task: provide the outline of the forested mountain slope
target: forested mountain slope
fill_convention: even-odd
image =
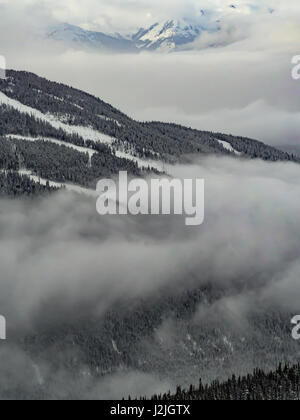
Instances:
[[[164,400],[168,401],[177,400],[181,401],[186,400],[200,400],[204,401],[213,400],[291,400],[300,400],[300,364],[292,366],[286,365],[282,367],[281,363],[277,370],[267,373],[261,369],[256,369],[253,374],[241,377],[234,376],[226,382],[215,381],[210,385],[205,385],[200,381],[199,388],[191,385],[189,390],[184,390],[179,387],[174,395],[170,393],[162,395],[155,395],[152,400]]]
[[[211,305],[222,305],[223,297],[239,296],[250,276],[272,277],[277,261],[272,259],[272,271],[267,273],[266,266],[255,274],[256,265],[227,290],[214,281],[213,274],[196,264],[193,270],[184,263],[183,274],[177,270],[169,274],[172,280],[168,287],[154,288],[155,292],[138,295],[140,284],[147,278],[146,290],[160,281],[163,270],[152,276],[150,268],[164,264],[170,247],[169,267],[173,268],[184,247],[172,248],[182,238],[182,232],[175,222],[166,227],[166,219],[145,220],[137,218],[117,219],[115,224],[109,218],[99,221],[94,202],[78,195],[56,194],[52,205],[36,199],[33,206],[20,200],[17,207],[9,199],[2,202],[8,209],[3,215],[17,212],[9,224],[4,216],[0,219],[3,244],[3,282],[7,281],[8,293],[2,295],[2,308],[9,296],[15,296],[15,289],[9,289],[13,278],[18,285],[26,284],[18,296],[31,296],[44,285],[50,297],[43,302],[44,294],[39,295],[38,306],[33,306],[34,323],[18,326],[10,334],[9,348],[0,385],[0,398],[94,398],[93,390],[107,376],[137,372],[168,380],[171,385],[196,383],[200,375],[206,383],[216,378],[224,380],[237,371],[242,375],[256,368],[274,369],[279,362],[299,363],[298,343],[291,339],[290,320],[293,315],[288,310],[280,311],[274,306],[258,311],[255,307],[248,313],[246,331],[209,316],[198,324],[195,319],[199,306],[209,314]],[[177,125],[157,122],[139,123],[97,98],[73,88],[49,81],[29,73],[9,71],[7,79],[0,82],[0,196],[33,196],[55,191],[59,188],[78,188],[86,193],[95,193],[96,181],[124,169],[136,176],[141,176],[150,170],[161,171],[165,162],[177,162],[189,155],[208,155],[229,156],[235,159],[258,158],[268,161],[300,161],[293,156],[254,140],[195,130]],[[15,350],[25,375],[8,384],[6,376],[18,374],[11,349]],[[134,257],[142,250],[142,275],[138,274],[139,258],[127,261],[131,244],[137,244]],[[213,259],[227,244],[226,237],[219,247],[212,246]],[[171,288],[175,276],[183,287]],[[157,254],[150,251],[157,240],[159,247]],[[256,292],[255,285],[250,282],[249,293]],[[61,298],[69,280],[66,296],[72,300]],[[184,248],[184,252],[190,253],[196,243],[192,242],[190,249]],[[109,263],[107,277],[102,262]],[[73,294],[79,293],[80,299],[72,301]],[[240,261],[239,249],[232,254]],[[105,284],[99,293],[98,286],[102,280]],[[32,246],[27,247],[29,237],[33,237]],[[131,282],[126,283],[126,267]],[[23,219],[25,227],[22,234],[20,223]],[[7,264],[4,251],[10,252]],[[112,292],[102,293],[111,285]],[[122,298],[113,292],[120,289]],[[19,248],[23,237],[25,248]],[[34,255],[28,258],[28,247]],[[55,229],[48,238],[49,228]],[[52,290],[56,282],[58,293]],[[9,259],[16,253],[14,263]],[[14,317],[16,305],[12,305]],[[83,290],[78,286],[84,282]],[[119,248],[120,241],[125,247]]]
[[[6,162],[0,169],[24,169],[31,170],[33,174],[52,181],[77,183],[82,186],[94,188],[97,179],[102,176],[115,173],[121,169],[125,169],[134,174],[139,174],[141,170],[149,169],[162,170],[162,161],[172,162],[177,161],[187,154],[216,154],[255,158],[273,161],[281,160],[300,162],[299,158],[254,140],[215,133],[200,131],[177,125],[156,122],[142,123],[133,120],[110,105],[91,95],[70,87],[44,79],[27,72],[8,71],[6,80],[0,80],[0,133],[2,144],[2,154],[7,153]],[[69,145],[77,145],[75,149]],[[78,167],[73,165],[78,161]],[[39,140],[34,145],[34,140]]]
[[[173,399],[219,399],[231,392],[232,382],[227,386],[221,383],[233,374],[246,375],[256,367],[268,370],[275,369],[279,362],[296,363],[300,361],[298,350],[299,343],[291,339],[289,326],[286,321],[291,315],[278,314],[275,310],[269,313],[252,313],[249,322],[250,328],[241,335],[230,324],[222,325],[214,320],[196,325],[194,318],[195,312],[200,304],[213,305],[223,296],[225,291],[210,286],[195,290],[191,290],[138,301],[126,300],[117,303],[100,318],[73,314],[67,322],[65,314],[57,313],[49,324],[42,319],[36,322],[35,328],[23,335],[18,331],[15,336],[10,336],[10,344],[14,344],[31,359],[27,367],[30,376],[20,393],[17,385],[7,386],[0,381],[0,398],[15,398],[16,396],[27,399],[46,398],[61,398],[60,389],[64,383],[64,397],[69,399],[94,398],[95,383],[100,382],[107,375],[126,375],[137,371],[162,379],[166,377],[174,390],[179,383],[183,389],[191,383],[196,384],[200,376],[205,384],[217,379],[213,386],[198,390],[193,388],[192,396],[180,390],[174,395],[158,396],[154,398]],[[268,382],[268,377],[263,379],[267,390],[276,391],[273,379]],[[234,398],[240,398],[245,389],[243,384],[235,390]],[[75,385],[71,388],[66,384],[72,377]],[[139,398],[140,394],[134,394],[131,398]],[[252,379],[247,379],[242,382],[251,383]],[[258,398],[254,390],[252,396]],[[39,376],[44,379],[39,383]]]

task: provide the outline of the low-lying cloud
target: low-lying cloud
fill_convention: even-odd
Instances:
[[[195,273],[196,282],[191,281],[190,287],[197,287],[210,279],[226,286],[237,281],[254,287],[264,279],[268,281],[287,281],[287,276],[291,277],[297,264],[299,231],[298,192],[299,168],[297,164],[250,161],[228,158],[206,158],[191,166],[180,166],[170,169],[175,175],[184,178],[204,178],[206,182],[205,221],[201,227],[186,227],[178,217],[160,216],[98,216],[94,203],[87,199],[66,193],[60,193],[39,201],[1,201],[0,227],[1,292],[0,308],[12,321],[21,322],[34,319],[45,303],[56,300],[56,309],[76,306],[80,302],[100,314],[121,298],[139,298],[154,294],[171,285],[181,287],[181,282],[187,285],[186,272]]]
[[[200,288],[209,284],[224,291],[223,297],[199,306],[194,314],[194,324],[214,325],[220,317],[237,332],[247,325],[249,313],[273,310],[297,314],[299,310],[300,291],[299,240],[300,235],[299,196],[300,166],[292,163],[275,163],[211,157],[198,159],[193,165],[170,168],[175,177],[206,179],[206,219],[201,227],[187,228],[182,220],[171,217],[100,217],[96,212],[96,204],[88,199],[61,193],[36,201],[1,200],[0,221],[0,314],[6,315],[8,323],[8,339],[33,333],[41,327],[55,326],[86,318],[100,319],[111,309],[123,302],[130,303],[166,296]],[[51,45],[28,30],[30,21],[18,2],[11,2],[11,13],[6,15],[7,2],[0,1],[4,17],[8,17],[2,36],[0,54],[7,56],[8,67],[33,71],[43,76],[80,88],[98,96],[137,119],[172,121],[205,130],[225,132],[257,138],[271,144],[299,144],[300,117],[299,96],[300,83],[291,78],[291,57],[299,53],[298,2],[276,2],[281,15],[240,24],[235,22],[234,31],[227,31],[227,43],[234,41],[231,45],[215,48],[201,48],[219,40],[208,35],[196,41],[198,51],[169,54],[114,55],[91,53]],[[155,374],[132,370],[116,374],[109,371],[103,381],[94,381],[88,368],[81,366],[82,372],[76,389],[82,396],[86,391],[93,398],[119,397],[123,394],[150,393],[169,388],[175,384],[167,378],[157,378]],[[54,367],[44,361],[37,366],[19,346],[8,341],[1,344],[0,376],[8,386],[37,387]],[[41,27],[63,17],[66,8],[74,11],[74,23],[81,23],[75,1],[64,2],[63,10],[50,8],[54,3],[28,1],[22,3],[46,19],[40,22]],[[171,345],[179,330],[171,318],[163,321],[155,336],[155,340],[164,340]],[[63,396],[68,394],[68,385],[73,379],[67,371],[54,372],[56,379],[53,394]],[[35,34],[41,29],[34,25]],[[31,375],[34,383],[28,383]]]
[[[194,322],[209,326],[219,318],[237,332],[247,324],[249,314],[267,312],[268,308],[286,314],[299,312],[300,289],[298,279],[300,274],[299,259],[299,165],[288,163],[270,163],[227,158],[202,158],[193,165],[173,167],[171,171],[178,177],[203,177],[206,181],[206,222],[200,227],[188,228],[176,217],[139,217],[99,216],[91,199],[62,193],[36,201],[1,200],[0,227],[1,231],[0,248],[1,279],[0,284],[0,313],[6,316],[8,323],[8,343],[1,343],[3,350],[11,344],[11,334],[16,338],[32,334],[41,328],[59,331],[60,326],[70,323],[74,325],[82,319],[101,319],[105,314],[123,302],[131,307],[135,303],[175,294],[208,286],[223,290],[223,296],[210,304],[200,305],[194,316]],[[86,374],[80,374],[82,384],[76,384],[82,391],[99,398],[108,396],[113,373],[100,383],[94,379],[89,367],[80,366]],[[127,382],[126,375],[132,375],[132,394],[141,374],[145,376],[145,389],[153,391],[153,382],[164,389],[176,385],[168,378],[151,378],[152,372],[131,373],[124,368],[119,384]],[[164,339],[167,346],[172,342],[172,319],[163,323],[157,333],[157,340]],[[13,352],[17,349],[16,362],[28,367],[27,356],[15,344],[10,352],[11,370],[15,367]],[[30,369],[35,369],[35,383],[53,368],[34,362]],[[70,373],[59,370],[55,373],[56,381],[67,386]],[[15,375],[6,365],[4,374]],[[15,380],[25,382],[25,375]],[[119,355],[117,344],[112,344]]]

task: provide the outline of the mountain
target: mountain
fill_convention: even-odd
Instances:
[[[193,24],[183,20],[170,20],[162,23],[155,23],[146,29],[140,28],[137,33],[127,36],[119,34],[109,35],[99,32],[88,31],[76,26],[65,23],[59,24],[51,28],[47,33],[47,38],[67,46],[71,46],[75,48],[103,51],[131,53],[137,53],[143,51],[151,51],[170,52],[175,50],[180,47],[193,42],[203,31],[208,29],[199,24]]]
[[[101,32],[89,31],[67,23],[61,23],[47,30],[47,38],[75,48],[90,49],[101,51],[120,52],[132,52],[136,53],[144,51],[172,52],[186,49],[188,50],[200,48],[193,43],[204,34],[208,35],[204,43],[201,44],[201,48],[221,46],[227,45],[239,39],[229,34],[235,33],[235,28],[239,23],[240,19],[243,18],[243,25],[257,15],[261,14],[266,15],[273,14],[276,10],[262,6],[231,4],[231,5],[214,9],[201,9],[197,12],[195,17],[185,17],[174,19],[168,19],[152,23],[149,27],[138,28],[137,32],[124,35],[122,35],[117,27],[113,35]],[[217,38],[212,35],[219,33]]]
[[[74,184],[85,191],[91,193],[100,177],[116,173],[123,168],[133,174],[139,174],[148,170],[163,171],[165,163],[171,163],[185,159],[188,154],[215,154],[231,156],[237,158],[259,158],[272,161],[291,161],[300,162],[299,158],[266,145],[256,140],[216,133],[201,131],[177,125],[157,122],[141,123],[133,120],[120,111],[100,99],[76,89],[57,83],[52,82],[27,72],[8,71],[6,80],[0,80],[0,136],[2,146],[0,150],[0,163],[2,172],[9,170],[8,176],[12,177],[12,171],[27,178],[26,182],[31,181],[48,187],[59,188],[66,186],[70,189],[74,189]],[[15,179],[15,184],[20,185],[19,179]]]
[[[205,27],[200,24],[193,24],[186,20],[171,20],[161,23],[157,23],[146,29],[141,29],[132,37],[139,49],[153,51],[170,52],[187,44],[191,43],[204,31],[216,31],[221,29],[217,24],[214,28]]]
[[[50,29],[47,34],[47,38],[56,41],[64,43],[66,45],[73,46],[85,49],[93,49],[106,51],[123,52],[136,52],[136,47],[131,41],[121,37],[110,36],[100,32],[86,31],[77,26],[71,25],[67,23],[63,23],[55,26]]]
[[[171,52],[185,49],[190,50],[199,48],[192,44],[204,34],[208,35],[206,42],[202,44],[202,48],[221,46],[227,45],[238,40],[233,37],[228,37],[228,33],[234,32],[235,27],[241,17],[249,20],[259,14],[268,15],[274,13],[275,9],[267,8],[262,6],[231,4],[231,5],[214,9],[201,9],[195,17],[185,17],[178,19],[170,19],[166,21],[158,22],[147,28],[140,28],[138,32],[132,36],[132,39],[140,50],[167,52]],[[217,33],[220,34],[217,41],[213,35]],[[209,35],[212,35],[211,40]]]
[[[120,376],[130,383],[133,372],[138,372],[141,383],[152,378],[167,378],[169,384],[187,385],[197,382],[200,376],[207,382],[217,378],[224,380],[234,373],[245,374],[257,366],[273,370],[280,361],[299,363],[299,343],[291,339],[290,312],[269,305],[263,310],[249,309],[246,326],[223,316],[223,308],[243,292],[258,294],[256,286],[246,280],[258,275],[262,282],[278,268],[272,258],[272,273],[254,271],[235,277],[227,290],[224,281],[214,281],[214,266],[222,246],[240,262],[244,254],[232,248],[220,229],[220,244],[209,251],[213,254],[213,265],[207,270],[188,258],[179,274],[172,268],[175,284],[181,275],[183,287],[171,287],[166,283],[153,293],[147,282],[145,294],[139,295],[140,283],[145,283],[146,274],[139,277],[135,264],[139,265],[139,248],[144,249],[143,272],[160,263],[152,258],[152,248],[157,241],[162,261],[167,257],[165,250],[171,246],[172,263],[194,247],[199,254],[210,246],[206,243],[199,249],[193,239],[183,241],[184,248],[179,247],[182,234],[171,220],[148,220],[128,217],[124,223],[128,230],[123,231],[118,220],[113,224],[110,218],[101,221],[95,210],[95,185],[98,180],[125,170],[136,176],[149,175],[149,170],[162,171],[166,162],[184,161],[188,155],[215,155],[241,159],[252,158],[270,161],[300,161],[295,157],[252,139],[196,130],[178,125],[158,122],[139,123],[98,98],[74,88],[39,77],[31,73],[9,70],[5,80],[0,80],[0,195],[23,199],[4,200],[1,204],[2,255],[6,260],[2,267],[1,307],[11,295],[20,300],[20,308],[13,305],[9,318],[10,326],[31,300],[35,291],[39,302],[28,309],[30,315],[9,329],[9,343],[1,348],[0,399],[65,399],[99,398],[104,391],[98,389],[103,380],[112,381],[115,388],[122,389]],[[58,189],[76,191],[82,194],[62,194],[45,201],[37,199],[40,195],[52,194]],[[103,293],[116,276],[121,294]],[[206,314],[200,327],[195,318],[201,305]],[[131,245],[136,243],[137,260],[131,260],[130,252]],[[162,272],[158,271],[148,279],[156,285]],[[107,260],[112,274],[106,276],[103,260]],[[227,211],[234,220],[236,216],[233,205]],[[245,242],[243,231],[237,230],[237,235]],[[213,215],[210,222],[212,227],[218,221]],[[13,224],[7,217],[13,212]],[[132,281],[124,281],[127,272]],[[85,287],[79,288],[79,276]],[[249,248],[257,250],[252,240]],[[223,259],[218,262],[223,271]],[[78,292],[81,297],[78,302],[75,297]],[[14,238],[18,245],[11,245]]]

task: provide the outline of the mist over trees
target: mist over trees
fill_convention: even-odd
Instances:
[[[47,194],[57,191],[57,188],[52,187],[48,184],[46,185],[42,185],[31,180],[26,176],[13,172],[9,172],[3,173],[3,171],[0,175],[0,197],[21,197],[25,196],[33,197]]]
[[[295,397],[299,389],[299,368],[284,367],[269,375],[258,369],[253,375],[223,381],[237,366],[241,375],[259,365],[273,370],[280,360],[289,363],[299,363],[298,344],[291,340],[288,322],[292,318],[289,310],[278,311],[276,305],[268,307],[268,312],[248,311],[246,319],[250,326],[241,338],[240,329],[221,316],[223,323],[211,316],[210,308],[216,308],[230,317],[222,305],[227,293],[239,307],[239,294],[257,292],[257,283],[272,282],[274,274],[297,258],[295,247],[298,224],[284,223],[282,219],[290,219],[291,208],[282,208],[278,219],[272,220],[273,213],[264,213],[278,205],[277,195],[269,188],[268,205],[264,207],[265,193],[256,192],[258,178],[264,188],[265,172],[275,182],[276,178],[268,166],[247,159],[284,162],[274,168],[286,169],[285,182],[279,185],[287,191],[291,176],[286,162],[300,162],[294,155],[280,151],[255,140],[196,130],[174,124],[155,122],[139,123],[99,99],[70,87],[51,82],[28,73],[9,71],[7,80],[0,80],[0,90],[8,96],[72,126],[81,125],[111,136],[114,141],[111,146],[75,134],[71,135],[32,115],[24,114],[6,105],[0,105],[0,197],[14,197],[44,195],[57,191],[47,182],[43,185],[22,174],[24,170],[45,180],[74,184],[93,189],[98,180],[125,170],[136,176],[144,175],[135,161],[116,157],[116,149],[129,152],[133,156],[181,163],[187,155],[211,158],[207,165],[213,164],[211,190],[221,201],[208,199],[213,214],[219,215],[224,209],[217,207],[223,199],[233,213],[225,212],[222,224],[217,217],[209,219],[207,228],[194,241],[173,222],[123,219],[99,221],[94,204],[86,211],[87,202],[76,196],[74,202],[63,194],[54,194],[55,200],[36,210],[39,222],[30,218],[31,208],[12,217],[11,226],[21,219],[13,249],[22,246],[25,256],[30,242],[31,257],[18,260],[13,268],[5,265],[5,254],[2,260],[3,282],[15,277],[23,298],[23,277],[30,292],[34,325],[20,337],[19,333],[12,338],[13,348],[24,362],[25,382],[22,387],[16,382],[8,390],[5,380],[0,381],[0,396],[13,397],[17,395],[24,399],[57,397],[62,386],[66,396],[80,398],[86,389],[92,392],[106,375],[118,375],[127,370],[167,377],[174,383],[183,384],[176,394],[159,395],[155,398],[248,399]],[[220,371],[223,375],[214,384],[184,391],[184,387],[201,376],[205,384],[218,376]],[[237,156],[224,148],[218,141],[228,142],[242,156]],[[44,324],[40,312],[40,306],[49,308],[50,318]],[[249,200],[244,185],[252,185],[255,192]],[[286,235],[287,241],[278,240],[274,226]],[[31,300],[35,288],[44,292],[42,303],[39,296]],[[14,232],[4,236],[3,249],[10,243]],[[194,320],[200,309],[205,312],[204,322]],[[246,163],[250,175],[239,185]],[[85,146],[86,152],[75,150],[68,145]],[[276,394],[276,383],[281,385],[282,393]],[[66,308],[68,295],[72,296],[70,308]],[[71,380],[78,388],[68,389]],[[65,144],[54,144],[51,139],[59,140]],[[293,173],[298,165],[288,165]],[[12,295],[9,283],[7,297]],[[74,304],[79,315],[74,317]],[[63,251],[62,260],[56,250]],[[8,207],[8,217],[14,208]],[[59,227],[68,225],[66,232]],[[247,204],[240,209],[240,201]],[[21,227],[25,241],[21,241]],[[230,177],[226,171],[230,164]]]

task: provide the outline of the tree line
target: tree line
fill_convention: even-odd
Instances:
[[[300,400],[300,364],[294,365],[284,365],[280,364],[276,371],[266,372],[258,368],[250,375],[239,377],[233,376],[225,382],[215,381],[209,385],[204,385],[201,380],[198,387],[191,385],[189,389],[184,389],[178,387],[175,394],[170,393],[156,395],[152,396],[152,400],[162,401],[207,400],[294,400]]]

